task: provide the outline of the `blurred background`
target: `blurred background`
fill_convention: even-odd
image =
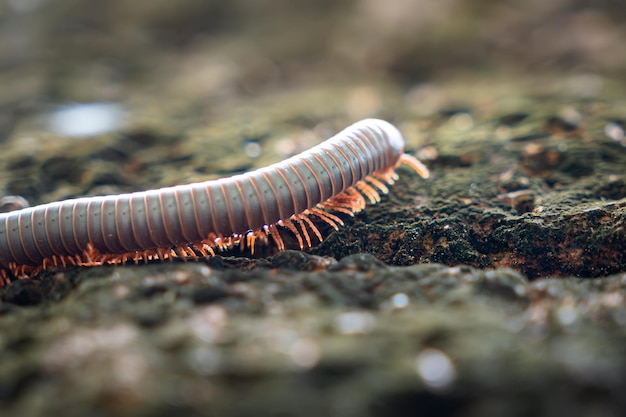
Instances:
[[[482,121],[507,113],[534,110],[524,96],[584,99],[622,95],[626,70],[626,6],[620,0],[382,0],[239,0],[223,1],[189,0],[170,1],[84,0],[0,0],[0,143],[4,143],[0,169],[0,190],[25,197],[33,203],[89,194],[119,192],[207,179],[207,175],[222,175],[248,170],[302,151],[357,119],[374,116],[400,123],[414,117],[448,115],[469,108]],[[425,142],[415,127],[404,129],[410,146],[422,146]],[[89,166],[80,170],[59,155],[69,155],[72,162],[83,158]],[[117,178],[121,161],[128,164],[124,179]],[[175,168],[164,175],[161,164],[169,160]],[[82,146],[74,138],[92,138]],[[275,144],[264,142],[265,138],[278,138]],[[139,155],[140,148],[154,149]],[[106,134],[122,132],[121,138]],[[241,159],[242,146],[247,156]]]
[[[199,0],[132,2],[121,0],[4,0],[0,7],[0,75],[2,79],[1,106],[12,111],[43,101],[93,101],[126,99],[135,88],[153,92],[155,98],[176,95],[188,98],[260,94],[268,89],[311,83],[381,78],[408,85],[469,72],[519,74],[558,73],[623,77],[626,69],[626,7],[621,0],[438,0],[318,0],[233,0],[228,2]]]

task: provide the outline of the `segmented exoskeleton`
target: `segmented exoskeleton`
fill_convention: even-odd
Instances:
[[[214,255],[216,250],[242,246],[254,250],[255,242],[275,244],[279,250],[286,248],[278,228],[292,231],[301,248],[312,246],[311,231],[320,242],[322,236],[310,217],[314,216],[336,228],[343,222],[333,211],[351,215],[363,209],[367,201],[375,204],[397,178],[395,168],[401,163],[409,164],[425,179],[429,175],[426,167],[414,158],[404,153],[404,138],[394,126],[382,120],[366,119],[353,124],[326,141],[305,152],[278,163],[251,172],[222,179],[126,194],[81,198],[51,203],[0,214],[0,283],[14,277],[26,276],[50,265],[95,265],[180,257]]]

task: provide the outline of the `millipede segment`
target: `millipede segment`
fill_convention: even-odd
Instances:
[[[417,159],[404,153],[404,138],[394,126],[381,120],[365,119],[352,125],[328,140],[301,154],[259,170],[222,179],[127,194],[82,198],[51,203],[0,214],[0,287],[16,278],[26,278],[44,269],[111,264],[143,263],[176,259],[193,260],[213,256],[223,251],[240,250],[254,254],[257,246],[270,246],[281,252],[288,247],[285,234],[291,234],[300,249],[309,248],[324,239],[318,225],[325,224],[336,230],[345,223],[339,215],[353,216],[370,204],[377,204],[398,178],[395,169],[401,164],[407,165],[423,178],[429,177],[428,169]]]

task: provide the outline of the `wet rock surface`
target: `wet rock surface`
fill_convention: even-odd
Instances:
[[[432,171],[428,181],[405,169],[384,200],[351,218],[337,231],[322,226],[323,242],[306,251],[230,253],[199,261],[49,270],[0,289],[0,416],[161,416],[179,414],[194,416],[360,416],[417,415],[477,416],[526,415],[625,416],[626,360],[626,117],[622,7],[609,2],[589,8],[575,2],[477,2],[363,1],[331,2],[145,2],[112,1],[99,4],[66,0],[10,2],[0,12],[0,80],[3,86],[0,108],[0,206],[2,210],[80,196],[120,193],[222,177],[261,167],[308,149],[359,118],[378,117],[396,124],[407,138],[407,152],[419,157]]]
[[[448,267],[434,263],[392,268],[369,254],[352,255],[336,261],[295,252],[288,252],[243,265],[238,258],[218,258],[202,263],[172,263],[62,271],[39,281],[20,281],[2,290],[0,401],[5,415],[51,415],[164,415],[184,411],[190,415],[245,415],[249,414],[370,416],[413,415],[416,411],[448,415],[551,414],[591,415],[600,411],[611,414],[626,406],[621,392],[626,382],[626,302],[626,278],[624,274],[595,279],[538,279],[531,282],[518,272],[505,269],[481,270],[466,266]],[[303,262],[311,267],[303,272]]]
[[[380,220],[390,215],[387,206],[371,208],[355,222],[355,226],[333,235],[316,253],[341,256],[362,251],[373,253],[386,262],[407,265],[419,262],[441,262],[449,265],[466,264],[478,267],[507,267],[519,270],[531,279],[542,276],[603,276],[626,269],[626,205],[623,169],[626,164],[624,146],[606,135],[603,130],[610,122],[608,117],[589,109],[621,107],[625,103],[582,103],[573,100],[564,107],[542,105],[538,101],[530,104],[546,116],[535,115],[512,126],[502,122],[508,115],[485,119],[479,114],[472,117],[468,112],[458,113],[443,121],[419,120],[430,125],[424,154],[432,146],[438,154],[430,163],[434,175],[425,183],[406,174],[390,198],[400,203],[391,207],[391,216],[397,221],[376,226]],[[567,125],[565,134],[562,128],[563,122],[549,114],[570,110],[585,128]],[[469,125],[452,133],[448,125],[457,123],[461,114]]]

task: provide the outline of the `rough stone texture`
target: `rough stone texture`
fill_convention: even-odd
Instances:
[[[624,111],[624,101],[602,102],[572,99],[566,104],[544,104],[537,100],[529,100],[525,105],[537,112],[521,121],[510,122],[511,114],[486,115],[474,110],[463,110],[441,120],[431,117],[417,120],[428,124],[428,138],[424,154],[433,146],[438,154],[431,163],[433,175],[426,183],[406,174],[391,197],[395,205],[374,207],[358,218],[354,225],[334,235],[315,253],[338,256],[364,251],[392,264],[409,265],[418,262],[441,262],[449,265],[466,264],[478,267],[507,267],[519,270],[530,278],[549,275],[595,277],[623,271],[626,267],[626,184],[623,173],[626,166],[626,152],[623,144],[606,136],[604,130],[616,108]],[[572,112],[575,123],[559,117],[558,112]],[[450,126],[462,119],[469,124],[460,130]]]
[[[183,411],[191,415],[322,415],[361,416],[411,415],[415,412],[462,415],[593,415],[599,412],[610,414],[626,406],[621,393],[626,383],[625,274],[593,280],[574,279],[539,279],[532,282],[513,270],[477,270],[467,266],[450,268],[435,263],[391,268],[368,254],[351,255],[324,269],[327,260],[296,252],[286,252],[266,260],[244,263],[234,258],[216,258],[205,264],[172,264],[59,271],[41,281],[20,281],[3,290],[2,345],[0,360],[0,397],[5,415],[165,415]],[[419,366],[429,353],[448,359],[453,364],[441,381]]]
[[[612,3],[497,1],[361,1],[155,2],[11,1],[0,8],[0,133],[0,195],[20,194],[32,204],[79,196],[140,190],[245,172],[307,149],[357,119],[372,116],[395,122],[407,137],[408,151],[424,160],[433,173],[426,182],[404,168],[399,181],[381,203],[349,219],[340,231],[324,230],[325,241],[308,252],[263,253],[253,260],[236,252],[200,262],[51,270],[0,289],[0,416],[161,416],[179,414],[194,416],[370,416],[405,415],[492,416],[511,415],[625,416],[626,360],[626,101],[623,5]],[[124,123],[112,132],[82,139],[56,132],[48,120],[57,108],[75,101],[117,103],[124,111]]]

